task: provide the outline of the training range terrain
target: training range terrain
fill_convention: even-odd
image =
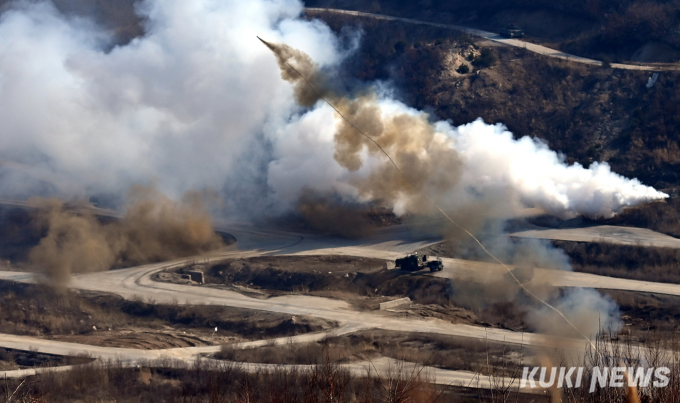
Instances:
[[[584,340],[456,324],[437,319],[398,318],[379,311],[356,311],[346,302],[334,299],[300,295],[287,295],[263,299],[251,298],[235,291],[151,281],[151,275],[161,270],[182,266],[195,261],[197,257],[112,271],[76,275],[70,286],[77,289],[114,293],[129,299],[144,297],[160,303],[205,304],[235,307],[299,315],[307,315],[339,322],[339,327],[328,332],[277,339],[278,343],[318,341],[329,335],[341,335],[367,329],[373,329],[440,334],[540,347],[570,349],[582,349]],[[436,243],[440,239],[424,239],[413,235],[414,231],[404,226],[385,228],[369,240],[355,241],[291,232],[259,230],[245,225],[231,225],[223,227],[236,237],[238,247],[201,256],[202,263],[227,258],[250,257],[268,254],[287,255],[348,255],[392,260],[404,254]],[[62,342],[22,336],[0,334],[0,347],[28,350],[61,355],[84,353],[100,359],[120,359],[131,365],[165,357],[190,362],[199,354],[219,352],[220,346],[192,347],[157,350],[144,350],[103,347]],[[572,287],[589,287],[680,295],[680,285],[646,282],[555,270],[535,269],[532,281],[555,286]],[[445,268],[435,276],[453,278],[476,278],[480,281],[487,281],[503,275],[506,269],[499,265],[455,259],[443,259]],[[437,383],[469,386],[488,387],[489,380],[470,372],[428,368],[435,377]],[[34,275],[24,272],[0,271],[0,279],[24,282],[34,282]],[[627,236],[636,229],[620,228],[618,232],[604,230],[614,241],[628,242]],[[571,234],[590,238],[597,228],[571,229]],[[35,373],[36,369],[0,373],[9,377],[21,377]],[[262,345],[273,341],[257,341],[237,344],[242,348]],[[354,363],[349,368],[358,373],[365,370],[367,363]],[[382,359],[369,365],[387,368],[390,364],[389,359]],[[254,370],[267,366],[263,364],[247,364]],[[646,238],[653,246],[655,238],[664,241],[663,236]]]
[[[444,24],[406,18],[396,17],[386,15],[339,9],[327,8],[306,8],[305,11],[312,14],[325,12],[339,14],[349,15],[357,17],[369,18],[381,20],[401,22],[410,24],[425,25],[441,28],[457,30],[473,36],[482,38],[505,45],[524,49],[545,56],[593,66],[602,66],[604,62],[571,54],[519,39],[512,38],[504,38],[500,34],[458,25]],[[656,71],[671,70],[678,70],[680,69],[677,65],[669,64],[636,64],[610,63],[612,68],[627,70]]]

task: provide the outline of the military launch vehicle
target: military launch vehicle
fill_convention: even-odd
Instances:
[[[416,252],[415,254],[410,254],[403,258],[399,258],[395,260],[395,267],[402,270],[411,271],[416,271],[428,268],[432,272],[442,271],[443,267],[443,264],[440,258],[436,258],[433,260],[428,261],[428,255],[420,255]]]
[[[508,25],[500,31],[500,35],[507,38],[517,38],[522,37],[524,36],[524,32],[520,27],[515,24],[511,24],[509,25]]]

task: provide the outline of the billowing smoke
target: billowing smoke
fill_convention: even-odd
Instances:
[[[564,218],[580,214],[592,217],[611,217],[625,207],[668,196],[634,180],[630,180],[611,172],[607,164],[594,164],[588,170],[579,165],[566,166],[563,158],[541,142],[527,137],[517,140],[501,125],[488,125],[480,120],[455,128],[447,122],[430,123],[427,115],[412,110],[375,94],[361,94],[355,97],[339,95],[330,90],[308,56],[285,45],[266,44],[276,56],[283,78],[293,83],[297,102],[308,107],[325,97],[347,120],[336,117],[334,141],[336,162],[350,172],[358,172],[366,161],[373,160],[373,166],[367,174],[351,176],[348,182],[355,186],[360,197],[380,200],[406,212],[423,213],[423,206],[430,207],[416,190],[421,190],[452,214],[464,226],[476,232],[483,225],[493,225],[489,218],[511,212],[513,208],[528,204]],[[510,302],[524,306],[527,323],[532,330],[566,336],[594,336],[603,329],[617,331],[621,324],[617,305],[594,290],[575,288],[559,290],[540,282],[531,282],[534,267],[564,270],[571,269],[565,254],[540,241],[524,241],[511,245],[507,238],[497,237],[487,247],[508,264],[520,266],[502,277],[494,276],[487,282],[471,281],[453,283],[455,298],[467,305],[485,305]],[[384,155],[359,129],[375,140],[390,157]],[[487,228],[493,234],[501,233],[499,228]],[[546,304],[551,305],[564,315],[567,321]],[[395,168],[387,158],[392,158],[399,169]]]
[[[323,22],[299,19],[303,5],[299,0],[212,1],[208,0],[142,0],[136,9],[145,22],[145,35],[121,46],[112,46],[113,37],[86,19],[62,16],[49,2],[17,2],[0,16],[0,160],[0,191],[4,197],[22,197],[36,193],[64,197],[102,195],[119,198],[131,185],[154,183],[173,200],[190,190],[219,188],[230,212],[251,217],[296,211],[313,218],[336,219],[342,215],[323,208],[326,194],[347,203],[379,202],[400,214],[434,212],[416,193],[420,188],[467,226],[473,227],[489,216],[509,216],[522,206],[534,206],[561,217],[583,214],[593,217],[610,217],[626,207],[667,196],[660,192],[611,172],[607,163],[568,166],[562,157],[537,140],[525,137],[516,141],[502,124],[490,125],[480,120],[457,127],[394,100],[385,84],[349,96],[334,89],[339,63],[359,45],[359,34],[351,31],[337,37]],[[31,254],[32,260],[60,279],[64,273],[109,267],[123,260],[138,262],[168,258],[214,246],[218,241],[209,229],[209,218],[193,208],[173,207],[166,201],[150,203],[144,198],[128,210],[135,218],[104,226],[91,217],[67,213],[55,202],[43,218],[48,230],[44,240]],[[400,175],[373,144],[336,115],[307,84],[282,62],[290,62],[355,124],[380,143],[404,172]],[[280,69],[256,35],[267,40],[279,59]],[[190,235],[195,242],[173,236],[179,231]],[[576,295],[562,300],[568,310],[570,301],[584,299]],[[322,198],[304,199],[307,188]]]
[[[588,170],[579,164],[567,165],[562,156],[551,150],[542,141],[526,137],[516,140],[501,124],[489,125],[480,120],[454,128],[447,122],[430,123],[428,115],[408,108],[398,102],[380,97],[375,91],[355,96],[341,96],[332,91],[324,76],[308,55],[285,44],[265,43],[275,54],[283,78],[293,84],[297,102],[303,106],[312,106],[325,97],[347,120],[337,116],[334,123],[335,161],[350,173],[360,171],[364,164],[373,164],[366,172],[349,176],[347,182],[353,185],[361,198],[384,201],[401,211],[421,213],[424,206],[431,207],[417,194],[420,189],[445,207],[460,208],[500,194],[506,199],[503,204],[511,206],[533,205],[559,217],[570,217],[580,214],[595,218],[611,217],[626,207],[667,197],[664,193],[612,172],[607,163],[594,163]],[[394,161],[401,173],[391,164],[376,145],[358,130],[374,139]],[[324,103],[319,108],[329,108]]]
[[[49,2],[19,2],[2,14],[0,25],[0,115],[0,157],[13,162],[1,166],[0,188],[6,198],[38,193],[61,196],[122,195],[133,184],[155,182],[161,191],[176,199],[189,189],[220,188],[231,213],[255,216],[296,210],[303,188],[340,196],[350,201],[380,201],[398,213],[431,211],[416,195],[410,181],[451,210],[477,204],[481,199],[503,195],[505,213],[528,204],[561,216],[579,214],[609,217],[627,206],[664,197],[660,192],[612,173],[604,162],[586,169],[578,165],[567,166],[560,156],[536,139],[516,139],[501,125],[489,125],[479,121],[456,127],[392,100],[385,85],[347,97],[334,92],[337,65],[359,45],[359,35],[351,30],[339,38],[321,21],[299,19],[303,4],[295,0],[236,2],[143,0],[136,9],[145,21],[145,35],[121,46],[111,47],[113,37],[86,19],[62,16]],[[290,62],[360,128],[376,139],[392,156],[408,180],[396,172],[373,145],[335,115],[284,61]],[[292,46],[274,45],[287,84],[257,35],[271,43],[285,43]]]
[[[39,244],[29,252],[29,260],[34,264],[47,276],[50,283],[60,286],[65,285],[68,281],[71,273],[106,270],[112,266],[116,259],[116,254],[112,249],[106,231],[93,215],[79,215],[64,210],[63,202],[57,199],[36,200],[35,203],[42,206],[39,211],[37,223],[46,234],[41,240]]]
[[[145,35],[123,46],[110,47],[113,37],[87,20],[63,16],[48,2],[18,2],[0,17],[0,104],[0,157],[18,163],[8,167],[3,164],[0,188],[4,197],[21,197],[39,192],[61,197],[124,194],[131,185],[153,183],[165,194],[177,199],[188,190],[242,186],[232,199],[260,200],[266,197],[267,167],[273,151],[269,136],[277,127],[281,127],[297,109],[285,82],[281,82],[276,66],[269,63],[269,53],[256,39],[257,33],[289,42],[307,49],[318,49],[311,54],[318,60],[332,64],[340,60],[340,42],[324,24],[298,20],[303,5],[296,1],[216,2],[205,0],[195,2],[151,0],[140,2],[137,9],[145,20]],[[62,178],[58,186],[44,186],[48,173]],[[265,191],[254,195],[253,184],[265,183]],[[32,172],[21,169],[21,164],[35,168]],[[352,38],[346,38],[346,46],[352,46]],[[33,175],[40,169],[45,175]]]
[[[315,104],[324,96],[351,122],[339,118],[330,125],[335,127],[334,140],[334,160],[349,173],[347,183],[354,187],[360,199],[381,201],[400,210],[419,213],[431,211],[432,206],[423,203],[419,196],[419,189],[439,199],[457,184],[462,165],[457,152],[447,137],[428,121],[428,114],[399,111],[400,105],[395,103],[394,109],[382,104],[374,92],[368,92],[356,97],[339,96],[329,89],[330,85],[309,56],[286,45],[265,43],[274,53],[282,73],[282,78],[294,84],[295,98],[301,106],[310,106]],[[386,159],[378,147],[355,129],[360,128],[381,146],[390,156],[396,165],[404,168],[401,173]],[[363,170],[364,165],[371,165]]]
[[[225,245],[222,239],[214,230],[211,219],[200,198],[194,194],[188,194],[181,203],[174,202],[152,188],[136,187],[130,191],[130,205],[122,219],[106,223],[84,210],[77,213],[65,208],[62,201],[55,199],[40,199],[32,201],[37,207],[37,223],[46,234],[29,253],[29,261],[44,273],[52,284],[63,286],[68,282],[71,274],[107,270],[115,266],[149,263],[199,254]]]
[[[562,273],[572,270],[568,257],[562,250],[554,247],[548,241],[532,239],[512,239],[502,235],[497,231],[482,238],[485,247],[509,266],[515,278],[505,271],[486,276],[480,281],[479,273],[459,273],[452,279],[451,292],[452,301],[458,306],[462,306],[478,312],[494,312],[501,308],[516,314],[522,316],[530,331],[578,338],[584,335],[588,337],[594,336],[601,330],[616,332],[621,328],[620,314],[617,304],[609,298],[592,289],[572,288],[561,289],[551,285],[535,268],[548,269],[551,277],[559,277]],[[494,263],[472,240],[462,239],[453,245],[459,248],[461,257],[474,260],[484,260]],[[518,282],[524,286],[536,296],[550,304],[565,315],[578,331],[551,309],[525,292]]]
[[[308,189],[303,192],[299,200],[298,207],[298,211],[301,217],[306,223],[310,227],[320,233],[330,235],[336,235],[347,238],[356,239],[367,237],[375,233],[377,225],[370,218],[368,209],[363,205],[351,204],[330,196],[317,194],[313,191]]]
[[[490,189],[507,188],[514,190],[516,199],[526,204],[538,207],[551,214],[565,218],[581,214],[592,218],[611,217],[625,208],[669,196],[641,183],[636,179],[628,179],[611,171],[607,163],[594,163],[587,169],[579,164],[566,165],[564,156],[551,150],[541,140],[526,137],[514,141],[512,134],[502,124],[488,125],[480,120],[468,124],[458,127],[451,133],[454,139],[456,148],[465,162],[466,167],[464,182],[483,192]]]
[[[399,111],[386,111],[377,96],[363,94],[355,98],[338,95],[329,90],[321,74],[308,56],[287,46],[265,43],[275,54],[284,79],[293,83],[298,104],[309,107],[324,97],[348,120],[341,119],[336,123],[334,159],[351,173],[360,170],[367,153],[383,160],[382,164],[374,167],[369,175],[349,181],[358,189],[360,196],[385,201],[394,206],[398,203],[408,212],[421,212],[425,201],[416,191],[421,189],[446,208],[453,207],[446,199],[460,185],[473,189],[478,202],[458,206],[458,212],[465,211],[463,225],[471,229],[472,224],[481,225],[495,207],[504,204],[506,200],[489,197],[486,189],[492,189],[492,193],[503,192],[511,201],[513,195],[561,217],[579,213],[595,217],[610,217],[626,206],[666,196],[655,190],[612,173],[606,164],[596,164],[588,170],[579,165],[567,166],[561,158],[542,143],[526,138],[516,141],[501,125],[489,126],[480,120],[458,128],[447,127],[446,123],[430,124],[426,115]],[[565,254],[540,241],[528,240],[511,245],[506,237],[494,238],[488,247],[509,264],[518,265],[511,275],[495,276],[488,282],[454,282],[458,301],[468,305],[519,302],[525,306],[527,324],[536,331],[574,337],[596,335],[602,328],[617,331],[620,324],[617,304],[594,291],[580,288],[560,290],[542,283],[531,283],[534,267],[562,270],[571,270]],[[566,316],[571,323],[567,322],[546,305],[525,293],[520,284],[525,282],[532,294],[552,305]],[[358,131],[363,131],[379,144],[400,169],[396,169],[371,140]],[[490,232],[497,234],[502,231],[495,229]],[[481,207],[473,215],[474,207]]]

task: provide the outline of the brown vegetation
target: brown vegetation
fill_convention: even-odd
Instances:
[[[662,43],[670,49],[671,59],[654,59],[650,61],[671,61],[680,43],[675,27],[679,24],[677,3],[654,0],[638,1],[591,0],[543,2],[533,0],[462,2],[422,2],[371,0],[308,0],[304,3],[308,7],[330,7],[350,9],[446,23],[461,23],[495,31],[512,21],[524,26],[531,40],[555,43],[563,50],[581,55],[598,58],[604,56],[614,59],[629,60],[635,51],[650,41]],[[144,33],[143,19],[136,15],[133,0],[98,0],[94,1],[76,0],[53,0],[54,4],[62,12],[90,17],[114,32],[116,44],[123,44]],[[8,0],[1,0],[0,6],[6,4]]]
[[[575,271],[615,277],[657,282],[680,283],[680,250],[671,248],[664,248],[618,245],[604,242],[592,243],[561,241],[553,241],[554,245],[564,251],[568,256]]]
[[[12,400],[19,403],[38,402],[112,401],[185,402],[293,403],[298,402],[312,403],[351,402],[431,403],[492,401],[490,392],[480,390],[468,390],[457,387],[443,387],[432,384],[428,374],[417,367],[413,368],[397,365],[381,377],[376,377],[374,371],[363,376],[353,375],[325,353],[318,364],[306,370],[271,369],[248,372],[238,364],[219,362],[197,361],[191,365],[169,361],[152,362],[147,366],[135,369],[126,367],[120,362],[81,366],[65,372],[41,374],[24,383],[15,379],[0,385],[0,394],[9,396],[17,390]],[[547,401],[534,396],[512,395],[513,400],[522,403],[532,401]]]
[[[41,285],[31,285],[0,281],[0,333],[6,333],[50,337],[79,342],[121,347],[152,348],[161,341],[159,334],[169,337],[161,346],[167,347],[211,344],[212,340],[219,341],[288,336],[327,329],[334,325],[323,320],[298,316],[293,319],[290,315],[219,306],[191,306],[154,304],[140,300],[129,301],[115,295],[67,292],[56,293],[49,287]],[[213,334],[216,326],[219,330],[218,335]],[[130,330],[134,331],[134,337],[129,337]]]
[[[617,225],[646,228],[676,237],[680,237],[680,198],[674,197],[665,201],[645,204],[640,206],[627,209],[622,213],[611,219],[598,221],[598,223],[609,225]],[[668,172],[673,176],[676,174]]]
[[[663,72],[652,89],[645,88],[649,72],[603,69],[549,58],[517,48],[492,47],[498,62],[476,74],[457,76],[445,75],[447,56],[458,49],[460,44],[470,40],[456,31],[401,23],[326,14],[319,14],[333,29],[339,31],[348,25],[361,25],[364,35],[358,54],[345,62],[345,74],[365,80],[383,79],[395,82],[404,101],[415,108],[433,111],[438,118],[451,120],[456,124],[467,123],[480,117],[489,123],[503,122],[517,137],[530,136],[545,140],[551,148],[566,155],[568,163],[578,162],[587,167],[594,161],[607,161],[615,171],[629,177],[637,177],[646,184],[661,188],[678,185],[680,180],[670,173],[680,167],[680,134],[679,93],[676,88],[678,72]],[[394,46],[401,43],[402,52]],[[489,46],[480,42],[482,50]]]
[[[675,31],[679,22],[678,13],[680,7],[677,3],[658,0],[627,0],[623,1],[607,0],[589,0],[544,2],[535,0],[517,0],[509,1],[487,0],[475,2],[421,2],[374,0],[307,0],[307,7],[325,7],[350,9],[429,21],[458,24],[482,28],[496,32],[507,24],[515,22],[523,26],[530,41],[547,42],[561,49],[578,55],[597,58],[605,56],[617,60],[631,60],[635,51],[650,41],[662,42],[668,49],[670,55],[657,55],[648,61],[674,61],[680,41]]]
[[[449,279],[387,269],[383,260],[348,256],[266,256],[242,259],[226,260],[203,269],[206,283],[240,287],[239,291],[244,292],[255,289],[270,294],[294,292],[341,299],[351,302],[358,309],[378,309],[379,302],[383,302],[388,298],[409,297],[415,304],[397,310],[397,314],[421,317],[435,317],[452,322],[520,330],[526,330],[524,319],[525,311],[517,304],[504,301],[492,301],[487,304],[470,304],[465,293],[457,293],[456,290],[473,289],[479,288],[475,283],[466,281],[453,284]],[[183,273],[188,267],[174,270]]]
[[[598,290],[604,295],[613,299],[619,307],[622,321],[624,325],[619,334],[629,340],[647,345],[657,343],[661,340],[673,340],[680,329],[680,297],[665,295],[613,290]]]
[[[222,284],[237,284],[274,291],[295,292],[305,291],[306,292],[347,290],[354,294],[361,295],[373,295],[382,293],[373,291],[383,282],[398,277],[399,273],[385,270],[385,261],[378,259],[343,256],[264,256],[244,259],[227,260],[212,266],[205,271],[207,283]]]
[[[36,352],[37,351],[26,351],[3,348],[0,348],[0,371],[4,371],[40,367],[45,367],[67,365],[77,365],[91,362],[94,359],[84,356],[62,356]]]
[[[277,364],[298,364],[302,365],[319,364],[325,353],[339,363],[373,360],[379,357],[390,357],[396,359],[445,369],[470,371],[488,374],[491,366],[495,368],[501,367],[504,359],[509,365],[503,365],[503,372],[495,371],[496,376],[506,376],[514,374],[521,364],[522,351],[521,347],[512,347],[494,343],[483,343],[473,339],[415,333],[407,334],[389,331],[366,331],[345,336],[334,337],[311,343],[268,346],[245,349],[235,348],[228,344],[222,346],[221,351],[214,356],[220,359],[238,362]]]
[[[612,338],[607,335],[602,335],[595,340],[594,345],[588,348],[581,359],[571,360],[563,357],[556,362],[555,366],[578,367],[584,367],[583,387],[564,388],[560,391],[564,402],[676,402],[680,394],[680,370],[677,340],[672,339],[663,341],[659,341],[642,346],[627,338]],[[670,371],[668,376],[669,382],[666,387],[657,387],[651,381],[647,387],[632,388],[624,387],[597,386],[592,394],[589,390],[593,374],[593,368],[598,367],[637,367],[652,368],[667,367]]]
[[[198,360],[190,365],[168,360],[152,362],[135,369],[127,368],[120,362],[80,366],[65,372],[43,374],[30,378],[28,382],[13,380],[0,384],[0,391],[5,397],[14,394],[13,401],[22,402],[118,401],[179,402],[193,401],[228,402],[366,402],[409,402],[413,403],[440,402],[541,402],[556,401],[588,403],[593,402],[675,402],[680,394],[680,372],[677,356],[664,350],[668,345],[659,343],[646,347],[640,347],[625,340],[611,342],[601,336],[583,357],[574,361],[558,355],[551,366],[581,366],[585,368],[582,386],[574,388],[552,389],[549,396],[531,395],[515,395],[510,388],[492,380],[496,387],[488,391],[475,391],[433,385],[427,372],[401,363],[379,377],[372,371],[363,376],[353,375],[330,356],[329,350],[324,350],[317,364],[305,369],[279,369],[246,371],[241,365],[229,362]],[[596,387],[594,394],[589,392],[594,367],[631,366],[636,367],[640,365],[653,368],[666,367],[670,369],[668,387],[649,386],[640,388]],[[517,375],[513,376],[515,386],[520,382]]]

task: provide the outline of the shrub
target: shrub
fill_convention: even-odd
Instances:
[[[470,70],[468,65],[464,64],[461,64],[456,71],[461,74],[468,74]]]
[[[488,48],[482,48],[480,56],[475,60],[473,61],[473,65],[480,68],[488,68],[492,66],[496,63],[497,59],[495,54],[492,49]]]

